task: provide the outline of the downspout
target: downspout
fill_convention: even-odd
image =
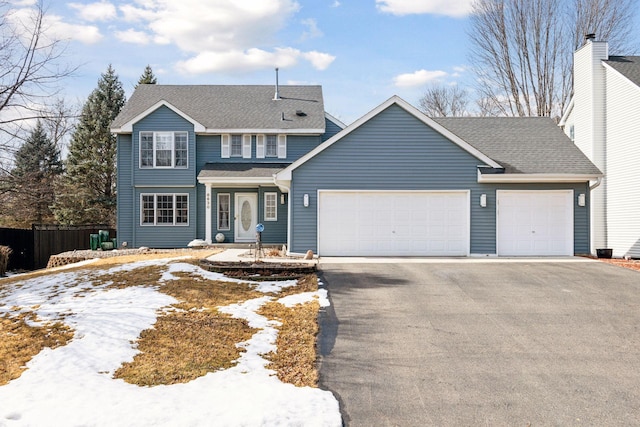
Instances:
[[[291,204],[290,189],[290,185],[286,185],[283,181],[278,181],[275,173],[272,175],[274,184],[282,191],[280,192],[287,194],[287,255],[290,255],[291,241]]]

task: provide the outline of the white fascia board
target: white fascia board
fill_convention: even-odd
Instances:
[[[326,111],[325,114],[325,118],[326,118],[331,121],[337,125],[342,129],[346,128],[347,126],[345,123],[328,113]]]
[[[193,124],[195,133],[204,132],[205,127],[201,124],[171,104],[164,100],[161,100],[143,112],[139,114],[119,128],[112,128],[111,132],[115,134],[122,133],[133,133],[133,125],[141,120],[162,106],[165,106],[186,120]]]
[[[395,95],[390,98],[357,120],[337,134],[303,156],[286,168],[277,174],[277,180],[291,180],[291,172],[297,168],[358,128],[394,104],[399,106],[436,131],[478,159],[495,168],[502,168],[502,166],[470,145],[466,142],[448,130],[431,119],[398,96]]]
[[[563,128],[570,116],[574,107],[574,97],[572,97],[561,119],[557,125]]]
[[[183,185],[179,185],[151,184],[139,184],[132,187],[137,188],[195,188],[195,185],[191,185],[187,184]]]
[[[267,134],[310,135],[319,135],[324,133],[325,129],[316,129],[312,128],[306,129],[273,129],[261,128],[257,129],[251,128],[237,128],[233,129],[229,128],[222,129],[216,128],[204,128],[196,133],[202,134],[212,134],[216,135],[223,134]]]
[[[274,181],[272,177],[203,177],[198,179],[199,184],[205,184],[221,186],[243,185],[247,185],[262,186],[266,185],[275,186]]]
[[[603,175],[579,174],[482,174],[478,171],[478,183],[566,183],[585,182],[596,179]]]
[[[637,85],[627,77],[624,75],[607,63],[603,61],[603,64],[606,70],[614,72],[615,75],[619,76],[627,82],[636,90],[640,91],[640,86]]]

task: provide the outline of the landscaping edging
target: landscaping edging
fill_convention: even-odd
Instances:
[[[297,263],[288,263],[266,262],[259,261],[251,262],[227,262],[213,261],[204,259],[200,261],[201,267],[209,271],[223,273],[228,277],[243,278],[254,280],[285,280],[296,279],[308,274],[317,272],[317,264]]]

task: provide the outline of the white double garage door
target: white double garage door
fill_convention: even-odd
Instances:
[[[470,191],[318,191],[318,251],[320,256],[466,256],[470,254]],[[508,191],[497,190],[496,195],[497,200],[496,221],[496,238],[497,254],[503,256],[542,256],[573,255],[573,190],[535,191]],[[493,228],[484,224],[487,232],[492,232]]]

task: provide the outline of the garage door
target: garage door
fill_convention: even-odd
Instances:
[[[381,192],[347,191],[320,191],[318,207],[318,240],[319,254],[325,256],[466,256],[469,252],[469,197],[467,191],[449,192],[419,192],[385,191]]]
[[[540,256],[573,255],[573,190],[563,190],[561,191],[497,191],[498,208],[497,215],[497,247],[498,255],[513,256]]]

